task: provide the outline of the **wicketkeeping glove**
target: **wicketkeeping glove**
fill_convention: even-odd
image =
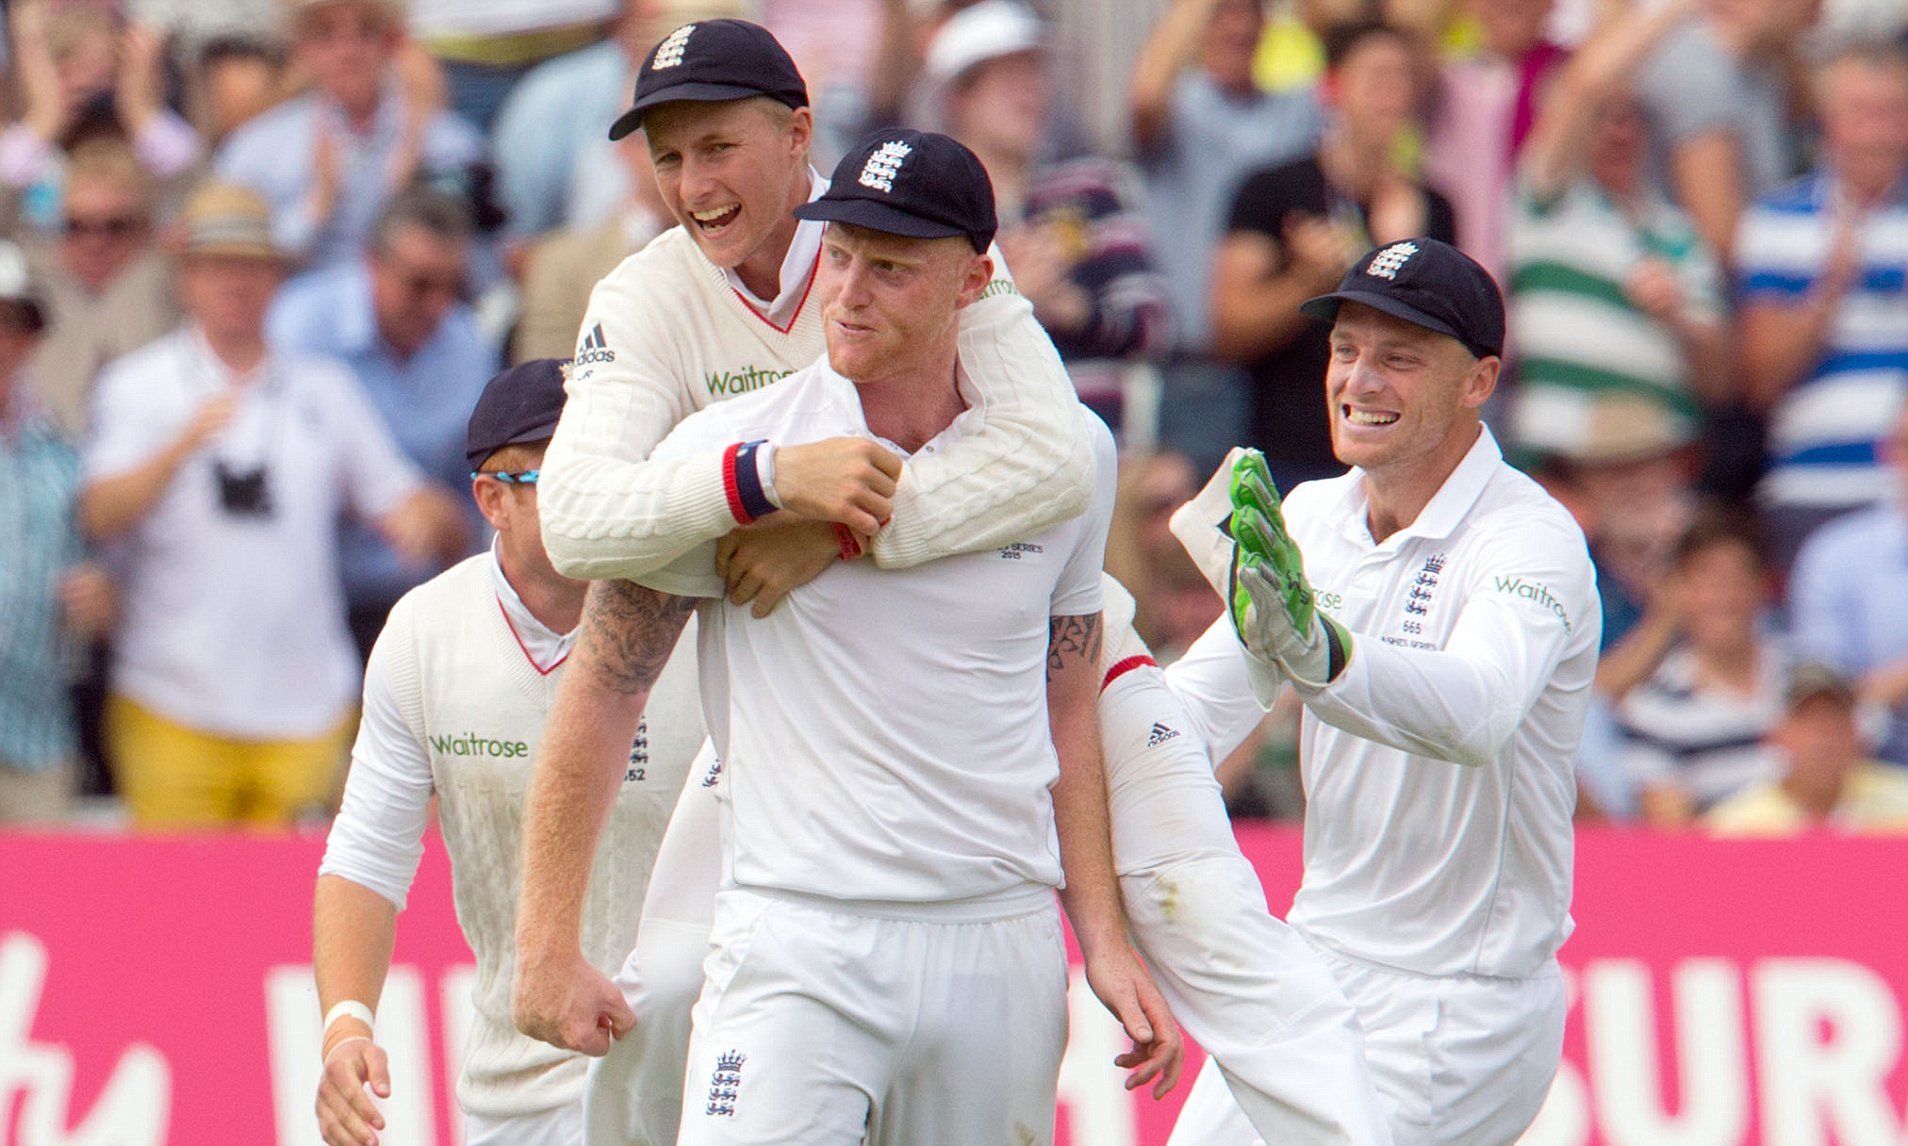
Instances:
[[[1278,495],[1260,451],[1245,451],[1234,464],[1231,483],[1233,554],[1228,610],[1241,641],[1251,654],[1274,663],[1295,683],[1318,688],[1330,683],[1340,675],[1353,655],[1351,635],[1342,625],[1316,610],[1314,594],[1304,575],[1300,550],[1286,530]]]

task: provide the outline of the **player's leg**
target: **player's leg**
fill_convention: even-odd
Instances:
[[[722,856],[716,788],[719,774],[713,749],[706,743],[691,769],[659,848],[648,887],[634,950],[615,979],[637,1019],[635,1027],[602,1058],[591,1061],[585,1095],[584,1142],[589,1146],[672,1146],[680,1121],[692,1010],[704,982],[703,963],[709,952],[715,898],[720,885]]]
[[[719,894],[705,985],[694,1011],[678,1146],[861,1146],[875,1096],[886,1091],[894,1057],[908,1032],[907,980],[914,972],[910,952],[892,950],[876,920],[730,888]]]
[[[1066,995],[1068,975],[1065,947],[1057,911],[1050,905],[1036,913],[986,923],[889,923],[890,929],[911,933],[907,948],[922,952],[914,965],[920,1000],[913,1036],[906,1044],[888,1092],[877,1101],[867,1146],[972,1146],[977,1143],[1019,1144],[1049,1142],[1055,1122],[1056,1091],[1067,1031]]]
[[[1548,1093],[1562,1051],[1566,1006],[1562,977],[1554,973],[1531,979],[1455,979],[1444,996],[1429,1047],[1432,1063],[1432,1124],[1426,1141],[1444,1146],[1508,1146],[1516,1142],[1536,1117]]]
[[[1216,1061],[1247,1119],[1197,1115],[1206,1105],[1192,1103],[1173,1141],[1215,1146],[1229,1142],[1384,1143],[1391,1141],[1377,1102],[1356,1017],[1325,963],[1291,928],[1268,912],[1257,875],[1239,851],[1203,746],[1191,741],[1183,708],[1154,668],[1126,672],[1105,689],[1099,709],[1109,780],[1114,855],[1135,939],[1182,1026]]]

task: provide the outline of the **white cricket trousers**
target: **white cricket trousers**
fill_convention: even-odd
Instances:
[[[1047,1143],[1054,1130],[1058,1072],[1066,1041],[1067,960],[1057,907],[1045,889],[1010,906],[947,914],[934,904],[918,917],[866,914],[842,901],[726,888],[716,899],[716,921],[703,992],[695,1007],[679,1142],[684,1146],[970,1146],[986,1143]]]
[[[1548,971],[1528,979],[1417,975],[1381,968],[1326,953],[1325,958],[1359,1015],[1378,1095],[1397,1146],[1512,1146],[1534,1120],[1546,1096],[1561,1055],[1566,1010],[1562,977],[1553,963]],[[1168,1146],[1280,1146],[1253,1132],[1210,1061],[1197,1079]]]
[[[1257,1135],[1279,1146],[1383,1146],[1393,1140],[1378,1105],[1358,1020],[1332,973],[1315,949],[1267,909],[1263,886],[1238,848],[1205,747],[1192,739],[1183,707],[1157,668],[1147,665],[1119,675],[1101,693],[1100,722],[1107,764],[1115,861],[1134,938],[1181,1025],[1215,1061]]]
[[[1221,1063],[1251,1125],[1269,1142],[1299,1146],[1382,1146],[1392,1140],[1375,1093],[1355,1014],[1319,954],[1267,910],[1262,885],[1238,849],[1204,745],[1193,739],[1183,707],[1156,667],[1125,672],[1102,692],[1099,709],[1108,773],[1114,857],[1135,939],[1182,1026]],[[616,980],[637,1016],[636,1029],[590,1066],[585,1125],[587,1146],[673,1146],[679,1121],[690,1010],[702,985],[713,901],[721,878],[720,819],[712,754],[706,749],[685,786],[658,853],[635,948]]]

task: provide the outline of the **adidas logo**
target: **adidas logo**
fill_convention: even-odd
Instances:
[[[615,361],[615,353],[607,347],[600,323],[594,325],[577,350],[574,360],[576,366],[600,363],[607,363]]]
[[[1148,747],[1155,747],[1179,736],[1180,732],[1156,721],[1152,726],[1146,743]]]

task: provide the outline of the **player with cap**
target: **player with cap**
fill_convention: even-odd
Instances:
[[[1256,1129],[1278,1142],[1382,1144],[1390,1140],[1376,1104],[1355,1017],[1328,970],[1308,946],[1266,910],[1264,892],[1231,835],[1204,741],[1192,731],[1131,626],[1132,598],[1109,578],[1099,714],[1111,800],[1113,858],[1129,912],[1132,934],[1182,1022],[1218,1061]],[[590,1142],[672,1142],[679,1115],[677,1101],[654,1098],[687,1039],[687,1000],[699,991],[720,867],[716,797],[710,786],[689,785],[660,852],[631,967],[620,978],[639,1021],[593,1072],[588,1098]],[[977,252],[985,247],[995,214],[983,171],[972,166],[972,153],[943,137],[890,128],[870,134],[842,159],[828,193],[800,211],[921,238],[966,237]],[[714,576],[707,550],[724,527],[666,520],[651,523],[636,575],[642,582],[692,595],[708,593]],[[824,259],[832,255],[833,229],[824,235]]]
[[[564,362],[541,358],[492,378],[470,417],[467,442],[473,497],[497,535],[490,552],[469,558],[406,594],[394,608],[369,660],[360,728],[340,814],[333,825],[315,894],[314,967],[325,1016],[324,1067],[316,1101],[320,1127],[329,1146],[372,1146],[384,1124],[371,1095],[390,1097],[391,1081],[371,1024],[391,956],[395,920],[415,873],[433,795],[451,867],[457,917],[477,961],[474,1019],[457,1090],[471,1146],[574,1146],[581,1138],[585,1059],[517,1034],[509,1016],[522,803],[547,712],[575,640],[586,586],[554,571],[542,548],[538,519],[539,466],[564,401]],[[652,692],[609,805],[581,926],[582,946],[599,969],[618,966],[633,942],[641,898],[663,826],[705,733],[695,690],[693,656],[677,657]]]
[[[1051,1131],[1065,1026],[1066,959],[1052,893],[1058,887],[1097,990],[1151,991],[1125,935],[1108,843],[1096,721],[1102,561],[1116,466],[1110,432],[1096,427],[1094,496],[1087,513],[1017,538],[1006,548],[949,557],[899,571],[843,561],[791,592],[788,605],[763,618],[729,598],[713,559],[718,530],[619,598],[643,620],[629,632],[647,648],[665,647],[698,597],[703,696],[719,759],[725,865],[685,1086],[680,1143],[961,1144],[1039,1139]],[[957,312],[978,302],[993,279],[987,251],[995,226],[991,189],[977,158],[946,136],[897,131],[868,138],[843,162],[861,173],[800,208],[802,218],[829,221],[820,257],[827,355],[772,387],[690,415],[656,449],[660,460],[722,459],[738,440],[801,443],[853,436],[909,457],[941,452],[977,432],[984,402],[957,364]],[[538,871],[537,835],[568,823],[586,845],[605,785],[560,796],[545,789],[541,768],[531,795],[524,897],[571,903],[576,872]],[[1156,997],[1147,1014],[1127,1019],[1143,1074],[1177,1065],[1177,1037]],[[596,629],[586,629],[582,651],[593,658]]]
[[[790,215],[829,186],[808,162],[813,126],[804,81],[769,31],[743,20],[715,19],[684,25],[664,38],[638,69],[633,107],[611,127],[612,139],[644,130],[663,197],[680,224],[620,265],[596,286],[580,332],[570,408],[552,444],[544,495],[546,541],[556,566],[574,576],[615,577],[625,573],[645,520],[685,518],[735,529],[783,507],[793,512],[761,535],[779,537],[802,573],[769,573],[764,608],[790,584],[814,575],[842,551],[864,543],[875,563],[891,568],[996,545],[1083,509],[1092,474],[1090,441],[1060,359],[998,259],[984,298],[961,314],[960,360],[988,409],[986,428],[970,443],[904,464],[865,441],[819,443],[785,450],[773,442],[746,444],[731,458],[684,467],[647,462],[651,448],[687,413],[766,386],[813,360],[822,350],[821,300],[813,290],[822,224]]]
[[[1538,1112],[1561,1054],[1566,995],[1554,954],[1571,930],[1573,760],[1589,700],[1602,619],[1584,538],[1567,511],[1507,463],[1478,413],[1497,381],[1504,335],[1503,300],[1486,270],[1448,244],[1422,238],[1386,245],[1357,262],[1334,293],[1306,301],[1304,314],[1331,324],[1326,390],[1335,454],[1354,469],[1340,478],[1301,484],[1281,502],[1257,453],[1241,452],[1174,524],[1211,579],[1230,587],[1229,614],[1175,668],[1174,684],[1207,724],[1242,735],[1284,681],[1304,703],[1300,761],[1306,796],[1304,881],[1287,919],[1325,955],[1360,1017],[1378,1093],[1398,1143],[1479,1146],[1514,1142]],[[1248,1145],[1256,1139],[1210,1068],[1197,1080],[1172,1141],[1190,1146]],[[1235,543],[1219,543],[1213,527],[1229,518]]]

